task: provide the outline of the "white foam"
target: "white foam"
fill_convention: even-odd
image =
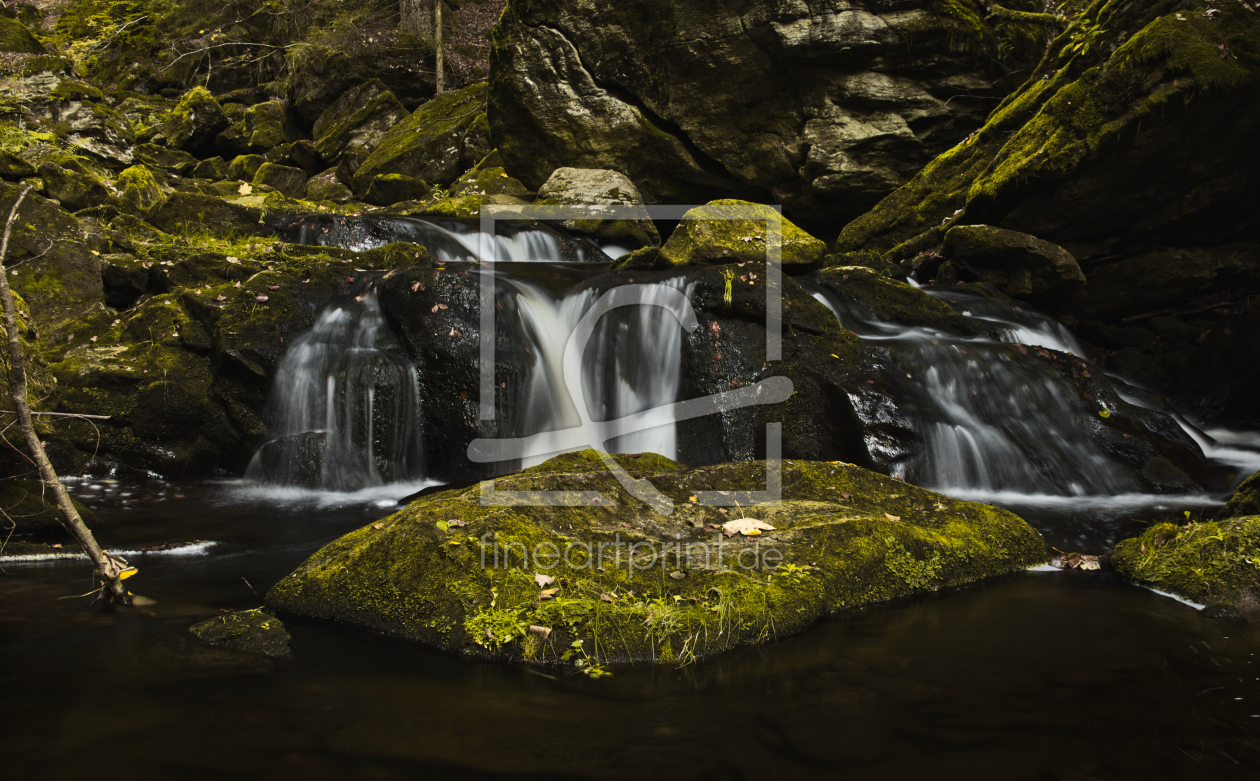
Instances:
[[[441,481],[427,479],[367,487],[353,492],[343,492],[286,486],[266,485],[241,480],[228,482],[229,490],[226,495],[228,501],[274,504],[296,504],[320,507],[335,507],[351,505],[372,505],[379,508],[390,508],[396,506],[399,500],[427,488],[444,485]]]
[[[1012,491],[997,491],[956,487],[927,486],[931,489],[957,499],[1004,506],[1009,505],[1067,510],[1074,509],[1104,509],[1108,511],[1122,511],[1140,508],[1152,508],[1158,510],[1172,510],[1187,507],[1199,507],[1205,505],[1222,505],[1220,498],[1204,494],[1190,494],[1168,495],[1161,494],[1127,493],[1112,495],[1097,495],[1091,494],[1068,496],[1044,494],[1031,494]]]
[[[156,556],[167,556],[176,557],[208,555],[210,549],[219,543],[212,541],[194,541],[194,542],[169,549],[153,550],[128,549],[124,550],[106,550],[109,554],[125,558]],[[88,556],[81,552],[50,552],[30,555],[0,555],[0,563],[46,562],[88,560]]]
[[[1136,584],[1145,589],[1151,591],[1162,596],[1170,598],[1176,601],[1199,610],[1205,609],[1206,605],[1194,602],[1175,594],[1157,589],[1147,585],[1141,584]]]

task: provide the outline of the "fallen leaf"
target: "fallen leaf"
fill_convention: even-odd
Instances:
[[[89,338],[91,342],[96,342],[98,338],[97,336],[93,336]]]
[[[902,516],[896,516],[886,513],[885,512],[886,517],[891,521],[900,521]]]
[[[842,498],[846,499],[850,499],[852,496],[852,494],[848,492],[841,492],[841,494]]]
[[[243,195],[247,195],[252,192],[252,188],[250,184],[246,183],[242,183],[238,189],[239,194]]]
[[[555,594],[559,592],[560,588],[556,587],[550,589],[546,589],[541,592],[541,597],[544,599],[551,599]]]
[[[384,524],[383,522],[380,522],[372,524],[372,528],[376,530],[380,530],[384,528]]]
[[[534,579],[536,583],[540,588],[551,585],[555,582],[555,577],[540,574],[536,574]]]
[[[760,520],[751,518],[741,518],[728,521],[723,524],[724,533],[728,536],[738,533],[747,536],[759,536],[762,530],[774,530],[774,527]]]
[[[677,580],[683,580],[686,576],[684,572],[678,571],[674,571],[669,574],[670,578]]]
[[[226,300],[226,296],[225,296],[221,294],[217,296],[216,296],[214,300],[220,302]]]
[[[548,638],[553,629],[534,625],[529,626],[529,633],[542,637],[544,640]]]
[[[232,256],[227,256],[226,261],[233,264],[240,264],[241,262],[239,258]]]
[[[456,519],[452,519],[447,522],[448,527],[454,528],[465,527],[469,524],[465,521]]]
[[[254,297],[259,302],[265,302],[269,300],[269,296],[265,294],[259,294]]]
[[[436,313],[440,310],[444,310],[448,308],[445,304],[436,304],[430,309],[431,313]]]
[[[280,289],[280,285],[269,285],[268,288],[273,291],[278,290]]]
[[[610,594],[606,593],[601,593],[600,597],[601,601],[612,603],[613,602],[613,598]]]

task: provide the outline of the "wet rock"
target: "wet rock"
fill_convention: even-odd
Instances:
[[[576,206],[641,206],[645,203],[638,190],[628,178],[616,171],[595,169],[557,168],[539,190],[534,205]],[[597,218],[563,221],[565,229],[584,233],[618,243],[628,243],[634,246],[661,245],[659,234],[644,209],[637,220],[601,220]]]
[[[659,263],[678,266],[749,261],[763,263],[767,259],[768,223],[777,224],[780,234],[780,260],[785,267],[807,267],[821,262],[826,250],[825,244],[799,228],[768,206],[735,200],[720,200],[687,212],[679,226],[661,248]]]
[[[981,52],[992,52],[1016,71],[1040,57],[1040,44],[1008,39],[1002,47],[982,8],[965,3],[944,8],[916,2],[847,4],[843,9],[820,3],[691,3],[678,0],[639,0],[590,10],[573,1],[509,6],[496,28],[491,56],[492,134],[511,172],[531,188],[538,188],[559,167],[611,169],[626,173],[650,203],[698,203],[725,196],[784,203],[793,219],[807,223],[853,218],[910,178],[926,162],[976,129],[1003,91],[1001,74],[991,74]]]
[[[1238,516],[1260,515],[1260,471],[1245,479],[1235,490],[1220,513],[1221,518],[1230,518]]]
[[[1244,617],[1242,611],[1234,605],[1219,603],[1214,603],[1204,606],[1202,613],[1205,618],[1220,620],[1238,620]]]
[[[305,194],[307,177],[304,171],[299,168],[283,166],[272,163],[263,163],[256,171],[252,180],[254,184],[265,185],[273,188],[291,198],[302,198]]]
[[[992,327],[974,319],[963,316],[941,300],[904,282],[896,280],[866,266],[839,266],[825,269],[816,275],[817,281],[850,304],[859,307],[877,321],[905,327],[919,327],[966,338],[973,338],[991,335]]]
[[[315,147],[327,163],[335,165],[348,151],[366,157],[377,147],[388,131],[408,116],[407,110],[378,79],[373,79],[349,89],[318,118],[312,129]]]
[[[486,85],[482,83],[442,95],[420,107],[408,118],[390,130],[372,153],[364,158],[360,167],[354,171],[352,186],[356,193],[364,193],[378,175],[398,175],[410,177],[441,186],[449,185],[491,152],[485,113]]]
[[[1041,306],[1055,308],[1085,285],[1086,279],[1075,259],[1061,247],[1022,233],[983,225],[966,225],[952,228],[946,234],[941,254],[1011,296],[1028,300]]]
[[[541,465],[496,482],[498,491],[559,491],[576,500],[580,491],[599,492],[601,501],[564,509],[523,503],[510,512],[480,503],[480,487],[442,492],[415,501],[403,511],[350,534],[319,551],[267,593],[269,609],[344,622],[469,655],[542,664],[598,664],[638,661],[683,662],[792,634],[837,611],[959,585],[1044,562],[1046,549],[1039,534],[1011,513],[938,495],[848,465],[828,462],[784,461],[781,505],[749,506],[723,514],[696,501],[706,491],[764,491],[765,464],[756,462],[689,470],[653,454],[615,458],[634,478],[647,480],[674,509],[667,516],[627,494],[592,450],[558,456]],[[534,546],[555,541],[571,546],[569,560],[543,562]],[[725,526],[739,512],[772,528],[741,533]],[[541,592],[539,573],[554,577],[559,592]],[[546,643],[527,630],[531,625],[550,629]],[[660,599],[673,606],[669,622],[661,619]],[[581,640],[585,654],[563,654]],[[563,598],[565,621],[555,597]]]
[[[204,148],[222,131],[228,127],[229,119],[223,108],[208,90],[196,86],[184,94],[177,105],[167,114],[158,128],[158,139],[171,148],[193,151]]]
[[[219,647],[280,658],[287,658],[293,656],[289,646],[290,637],[280,620],[260,609],[244,611],[238,611],[215,617],[194,625],[189,630],[202,645]]]

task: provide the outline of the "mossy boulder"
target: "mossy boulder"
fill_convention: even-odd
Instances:
[[[343,203],[351,200],[355,197],[353,191],[341,182],[337,176],[336,169],[330,169],[307,180],[307,198],[313,202],[326,201],[332,201],[338,203]]]
[[[171,149],[154,144],[139,144],[134,149],[135,157],[139,162],[154,168],[165,170],[177,175],[189,175],[199,163],[198,159],[189,153],[179,149]]]
[[[225,155],[257,154],[282,144],[295,141],[298,137],[283,104],[278,101],[270,101],[249,107],[240,117],[214,138],[215,148]]]
[[[272,588],[265,601],[272,610],[345,622],[462,654],[518,662],[585,667],[624,662],[681,663],[793,634],[836,612],[1016,572],[1045,560],[1042,536],[1010,512],[934,494],[843,463],[790,461],[782,462],[782,502],[725,508],[700,505],[701,492],[766,490],[765,462],[747,462],[690,470],[654,454],[615,457],[633,478],[648,480],[673,506],[665,515],[629,495],[591,450],[564,455],[494,483],[497,492],[557,491],[567,506],[545,506],[521,499],[483,505],[482,487],[437,493],[323,548]],[[742,518],[764,524],[755,536],[723,531],[725,523]]]
[[[302,169],[280,165],[268,162],[261,165],[256,171],[252,179],[254,184],[269,186],[291,198],[301,198],[305,195],[307,178],[306,174]]]
[[[372,79],[347,91],[319,117],[312,129],[315,148],[327,163],[335,164],[348,152],[368,156],[377,147],[388,131],[408,116],[408,112],[392,93],[377,79]]]
[[[146,166],[138,165],[127,169],[120,173],[117,179],[117,185],[120,191],[118,198],[134,215],[145,215],[165,197],[166,193],[150,170]]]
[[[1225,519],[1242,516],[1260,515],[1260,472],[1256,472],[1246,479],[1237,487],[1222,510],[1220,516]]]
[[[110,196],[110,191],[103,182],[91,174],[84,172],[65,168],[50,162],[39,166],[38,175],[43,180],[47,197],[56,200],[70,210],[75,211],[103,204]]]
[[[201,87],[194,87],[183,95],[178,104],[163,117],[157,129],[157,139],[174,149],[197,150],[205,147],[222,131],[228,127],[229,119],[223,108],[209,91]]]
[[[289,646],[290,636],[280,620],[261,609],[237,611],[205,620],[192,626],[189,630],[202,645],[229,649],[279,658],[287,658],[293,656]]]
[[[240,181],[251,182],[257,172],[267,161],[262,155],[254,154],[236,156],[229,165],[227,178]]]
[[[420,107],[408,118],[390,130],[353,175],[353,188],[356,193],[364,193],[377,176],[393,174],[411,177],[436,185],[447,186],[491,152],[485,114],[486,85],[481,83],[441,95]]]
[[[983,225],[962,225],[950,229],[946,234],[941,253],[946,258],[1011,296],[1031,301],[1039,305],[1057,308],[1071,295],[1085,286],[1086,278],[1075,258],[1063,248],[1024,233]]]
[[[1167,522],[1154,524],[1141,535],[1123,541],[1116,546],[1110,558],[1112,565],[1123,576],[1198,603],[1228,605],[1247,613],[1260,612],[1260,568],[1253,562],[1260,561],[1260,515],[1243,515],[1212,522],[1190,522],[1183,525]]]
[[[417,178],[398,174],[384,174],[373,177],[362,194],[363,200],[372,204],[386,206],[401,202],[425,199],[432,191],[432,187],[427,183]]]
[[[0,176],[7,179],[18,180],[35,175],[35,168],[12,151],[5,149],[0,149]]]
[[[149,222],[163,231],[169,233],[208,233],[215,236],[254,235],[268,235],[272,231],[262,223],[262,211],[259,207],[243,205],[220,197],[190,193],[175,193],[156,207],[149,215]]]
[[[220,181],[229,177],[229,164],[220,157],[215,157],[197,162],[191,171],[191,177],[213,181]]]
[[[21,54],[46,54],[46,49],[28,28],[18,20],[0,16],[0,51]]]
[[[688,212],[678,227],[661,248],[659,262],[664,265],[678,266],[749,261],[764,262],[767,256],[767,242],[768,222],[777,225],[780,233],[781,262],[786,266],[802,268],[821,263],[826,251],[826,245],[781,216],[780,212],[769,206],[736,200],[718,200]]]
[[[1174,246],[1226,241],[1255,228],[1260,217],[1245,205],[1260,168],[1246,141],[1260,126],[1260,104],[1253,98],[1260,73],[1260,33],[1253,14],[1238,5],[1217,6],[1197,0],[1174,9],[1158,4],[1093,4],[1052,43],[1036,74],[992,112],[981,129],[928,164],[913,179],[842,230],[838,250],[872,249],[883,252],[952,220],[959,224],[985,224],[1025,232],[1064,247],[1082,263],[1157,243]]]
[[[643,206],[644,200],[635,185],[618,171],[568,168],[560,168],[555,170],[540,189],[535,200],[535,205],[568,206],[615,206],[628,207]],[[604,220],[597,218],[564,221],[563,226],[569,230],[595,236],[614,243],[629,244],[636,248],[649,245],[660,246],[660,237],[653,223],[647,216],[646,210],[640,210],[638,219]]]

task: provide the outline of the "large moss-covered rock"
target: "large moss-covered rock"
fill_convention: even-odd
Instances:
[[[1075,258],[1063,248],[1024,233],[981,225],[966,225],[952,228],[946,235],[941,253],[951,261],[1012,296],[1023,298],[1044,305],[1061,305],[1071,294],[1084,287],[1086,279]]]
[[[202,645],[225,648],[274,657],[286,658],[293,656],[289,646],[290,637],[280,620],[260,609],[238,611],[208,619],[192,626],[189,630]]]
[[[873,320],[885,323],[894,323],[899,327],[920,328],[966,338],[976,338],[990,335],[993,328],[980,321],[963,316],[939,299],[906,283],[892,279],[866,266],[837,266],[820,271],[815,278],[821,285],[829,289],[847,303],[869,313]]]
[[[385,206],[405,201],[419,200],[427,197],[432,191],[432,187],[426,182],[418,178],[399,174],[380,174],[370,180],[362,194],[362,199],[368,203]]]
[[[674,266],[741,261],[764,262],[767,256],[767,238],[768,224],[777,224],[780,235],[781,260],[784,266],[805,267],[822,262],[826,249],[825,244],[782,217],[778,211],[768,206],[735,200],[720,200],[688,212],[679,226],[661,248],[660,263]]]
[[[157,128],[158,138],[173,149],[198,150],[205,147],[219,133],[228,127],[229,120],[222,107],[207,89],[196,87],[184,94],[177,105],[167,113]]]
[[[297,133],[293,127],[284,105],[278,101],[270,101],[248,107],[240,117],[214,138],[214,147],[226,156],[261,153],[279,145],[297,140]]]
[[[117,185],[120,191],[117,199],[137,215],[145,215],[164,198],[167,194],[153,173],[145,165],[137,165],[127,169],[120,173],[117,179]]]
[[[1247,150],[1260,124],[1260,105],[1254,98],[1260,37],[1253,14],[1235,4],[1206,12],[1208,4],[1196,1],[1176,12],[1160,4],[1093,4],[1053,44],[1039,72],[992,112],[983,128],[930,163],[911,181],[842,231],[837,248],[888,250],[950,220],[1022,231],[1062,246],[1083,263],[1157,245],[1183,245],[1226,241],[1257,226],[1260,218],[1246,203],[1260,164]]]
[[[307,197],[313,202],[328,201],[342,203],[353,199],[354,194],[347,185],[342,184],[336,174],[336,169],[330,169],[307,180]]]
[[[627,494],[592,450],[564,455],[495,483],[496,491],[558,491],[581,504],[563,507],[530,504],[482,505],[480,487],[436,494],[326,546],[267,593],[271,609],[340,621],[465,654],[530,663],[589,666],[631,661],[684,662],[799,632],[834,612],[1014,572],[1045,560],[1045,546],[1039,534],[1016,516],[995,508],[953,500],[839,462],[783,462],[783,502],[722,511],[696,503],[700,492],[765,490],[764,462],[732,464],[691,471],[653,454],[616,458],[633,477],[647,480],[673,503],[673,513],[664,515]],[[766,525],[756,536],[722,534],[723,524],[743,516]],[[576,492],[602,493],[598,501]]]
[[[394,174],[411,177],[442,186],[449,185],[491,152],[485,109],[487,86],[483,83],[439,96],[419,108],[404,121],[392,128],[353,175],[355,193],[364,193],[376,176]]]
[[[18,20],[0,16],[0,51],[24,54],[43,54],[47,51],[30,30]]]
[[[100,205],[108,199],[110,193],[105,184],[93,175],[84,171],[70,169],[48,162],[39,166],[38,173],[45,186],[44,192],[50,198],[58,201],[68,209],[74,211]]]
[[[261,223],[262,212],[260,208],[245,205],[220,197],[190,193],[176,193],[160,204],[149,214],[149,221],[155,226],[168,233],[207,233],[217,236],[244,235],[267,235],[272,231]]]
[[[307,178],[305,172],[299,168],[279,165],[267,162],[261,165],[254,174],[252,181],[256,184],[269,186],[291,198],[300,198],[305,195]]]
[[[557,168],[538,191],[535,205],[574,206],[641,206],[645,203],[640,193],[628,178],[616,171],[567,168]],[[564,221],[564,227],[614,242],[629,243],[633,246],[660,245],[660,235],[644,209],[638,219],[601,220],[597,218]]]
[[[571,0],[510,2],[493,34],[490,117],[493,137],[513,175],[535,189],[558,167],[613,169],[627,174],[649,202],[697,203],[725,196],[780,202],[806,223],[855,217],[911,177],[922,165],[979,126],[1001,89],[1007,66],[1031,65],[1040,54],[1039,27],[984,19],[985,7],[973,2],[846,3],[692,2],[685,0],[638,0],[595,7]]]
[[[1260,561],[1260,515],[1240,515],[1213,522],[1189,522],[1183,525],[1168,522],[1153,524],[1144,534],[1119,542],[1109,559],[1117,571],[1126,577],[1198,603],[1230,606],[1249,613],[1260,611],[1260,568],[1253,562]]]
[[[372,79],[347,91],[319,117],[312,129],[315,147],[324,160],[334,165],[347,153],[355,153],[366,157],[377,147],[388,131],[405,118],[409,113],[378,79]]]

